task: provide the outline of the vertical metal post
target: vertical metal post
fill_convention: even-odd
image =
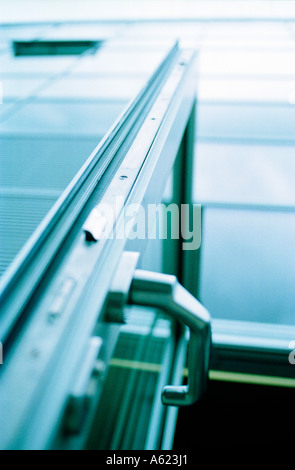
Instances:
[[[172,202],[177,204],[180,210],[183,203],[189,205],[189,210],[186,214],[187,220],[182,220],[182,224],[188,224],[192,221],[193,205],[193,174],[194,154],[196,115],[196,100],[191,111],[191,113],[173,169],[173,193]],[[191,293],[196,297],[198,296],[198,284],[200,256],[200,249],[192,250],[183,250],[183,244],[184,240],[181,235],[181,227],[179,227],[180,236],[178,240],[169,240],[164,245],[164,272],[176,275],[182,285]]]

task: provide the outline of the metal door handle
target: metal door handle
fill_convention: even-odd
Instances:
[[[114,281],[115,288],[110,293],[108,311],[109,319],[111,319],[112,305],[114,309],[114,318],[118,318],[118,298],[123,299],[129,304],[159,308],[189,328],[190,336],[188,347],[188,385],[176,386],[164,386],[162,393],[162,404],[177,406],[191,405],[198,400],[206,388],[208,377],[211,342],[211,324],[209,312],[180,284],[175,276],[140,270],[134,270],[137,259],[134,253],[127,253],[121,264],[122,269],[117,274]],[[118,297],[118,288],[120,277],[125,288]],[[132,268],[134,274],[131,276]],[[130,268],[128,274],[128,265]]]
[[[133,304],[160,308],[177,320],[189,327],[190,335],[188,350],[188,385],[182,386],[165,386],[162,393],[162,402],[167,405],[173,405],[178,406],[189,405],[197,401],[205,390],[208,376],[211,336],[210,316],[206,309],[185,289],[179,284],[175,276],[156,273],[146,271],[136,270],[131,286],[129,297],[129,302]]]

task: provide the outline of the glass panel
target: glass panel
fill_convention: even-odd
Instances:
[[[97,143],[97,139],[47,139],[32,137],[30,138],[2,138],[1,143],[0,199],[1,213],[0,241],[1,251],[0,258],[1,262],[0,275],[4,272],[23,245],[46,214],[63,190],[85,161],[85,156],[89,155]],[[60,159],[60,155],[68,155],[72,158],[69,166],[67,158]],[[22,152],[22,157],[20,162],[20,148]]]
[[[287,140],[294,140],[295,112],[295,108],[291,105],[273,105],[269,104],[265,105],[239,103],[235,104],[207,103],[201,103],[198,108],[197,129],[197,134],[199,138],[226,139],[236,139]]]
[[[14,113],[17,109],[13,103],[2,103],[0,107],[0,121],[2,121],[9,116]]]
[[[1,41],[6,41],[4,40],[10,41],[13,39],[23,39],[32,40],[37,39],[46,32],[51,29],[51,26],[38,24],[36,25],[17,25],[19,26],[13,25],[14,26],[2,24],[0,31],[0,35]]]
[[[264,322],[278,324],[293,324],[295,299],[294,285],[295,277],[295,257],[293,247],[295,236],[295,218],[293,212],[285,213],[212,208],[204,210],[203,228],[204,234],[202,242],[200,299],[210,312],[213,318],[246,321]]]
[[[0,192],[3,225],[1,227],[1,268],[3,272],[56,200],[72,179],[105,134],[132,100],[137,96],[171,48],[171,43],[158,47],[143,45],[144,55],[138,43],[134,46],[130,43],[124,48],[105,43],[98,52],[89,55],[53,57],[14,57],[12,49],[1,56],[1,66],[3,82],[4,103],[1,108],[2,119],[0,130],[1,143],[0,166],[1,171]],[[65,31],[62,26],[41,28],[32,27],[30,36],[29,31],[21,28],[7,28],[3,33],[10,43],[15,39],[34,39],[35,34],[40,30],[40,40],[60,40],[74,39],[75,31],[78,35],[77,39],[91,40],[94,36],[94,28],[90,28],[88,38],[86,34],[89,28],[76,25],[65,25]],[[96,35],[114,35],[121,30],[122,25],[110,27],[106,26],[96,30]],[[86,77],[89,72],[93,77]]]
[[[61,24],[49,27],[49,30],[43,33],[42,38],[52,39],[56,39],[58,40],[62,39],[67,40],[77,39],[84,40],[96,40],[110,38],[119,34],[125,29],[125,23],[111,24],[113,23],[107,24],[101,23],[97,24],[85,23],[72,23],[74,24],[68,23],[70,24]]]
[[[129,100],[138,93],[145,83],[145,78],[133,78],[131,74],[130,77],[109,77],[81,78],[83,77],[78,78],[74,75],[71,75],[71,78],[62,78],[49,84],[47,87],[42,89],[38,94],[39,99],[46,98],[51,100],[62,99],[70,99],[75,100],[80,99],[121,100]]]
[[[163,425],[163,419],[166,408],[161,403],[161,390],[167,379],[167,360],[172,352],[171,345],[172,341],[169,321],[158,316],[155,310],[145,308],[131,307],[126,310],[127,324],[122,327],[118,342],[113,356],[105,383],[92,433],[87,447],[93,449],[144,449],[147,441],[150,437],[161,439],[161,429]],[[157,429],[153,428],[155,412],[157,416],[156,424]]]
[[[24,192],[45,191],[60,194],[67,184],[74,176],[85,161],[85,157],[89,155],[96,145],[98,140],[95,137],[74,139],[67,138],[59,139],[45,139],[35,136],[21,138],[17,137],[13,138],[6,137],[1,139],[1,157],[0,186],[2,192],[7,194],[17,190],[17,193]],[[60,155],[64,155],[67,151],[70,156],[70,166],[67,158],[60,159]],[[22,154],[21,165],[19,152],[22,148]]]
[[[88,103],[44,103],[40,102],[29,103],[21,108],[11,118],[7,119],[1,124],[0,131],[4,134],[12,134],[19,136],[26,134],[32,135],[45,134],[59,136],[73,135],[74,136],[97,136],[97,143],[111,126],[127,104],[127,101],[119,102]]]
[[[3,102],[11,101],[15,101],[19,99],[23,99],[27,98],[32,95],[40,89],[47,81],[40,79],[33,80],[35,79],[22,78],[16,79],[18,78],[2,78],[3,96]]]
[[[200,67],[202,75],[209,75],[216,76],[221,75],[226,76],[235,75],[251,77],[252,76],[275,76],[294,75],[295,69],[295,55],[294,51],[278,50],[255,50],[251,51],[247,50],[242,53],[239,51],[223,49],[220,53],[220,50],[207,50],[204,48],[200,54]]]
[[[1,194],[0,201],[0,211],[1,215],[0,220],[0,275],[2,275],[34,230],[51,207],[56,199],[56,195],[44,194],[33,195],[20,193],[19,195],[15,194]]]
[[[201,101],[220,102],[224,101],[231,102],[239,102],[243,101],[248,102],[263,102],[294,103],[295,93],[295,81],[291,79],[280,80],[252,79],[254,78],[246,79],[234,79],[230,78],[201,78],[198,83],[198,99]]]
[[[255,204],[279,206],[295,206],[295,193],[294,189],[295,171],[294,147],[289,145],[264,145],[237,143],[230,143],[198,142],[196,146],[196,159],[194,171],[194,191],[193,200],[203,203]]]
[[[101,49],[95,56],[86,56],[80,60],[78,64],[73,67],[73,73],[78,74],[88,74],[95,75],[104,73],[105,74],[130,74],[151,76],[163,60],[171,47],[171,43],[170,46],[149,49],[149,47],[143,48],[134,47],[134,50],[127,48],[123,54],[120,48],[105,46],[107,47]]]
[[[40,76],[53,76],[59,73],[65,72],[77,59],[76,56],[54,56],[30,57],[16,57],[11,53],[9,54],[2,54],[0,57],[1,76],[22,75],[30,76],[33,78]]]

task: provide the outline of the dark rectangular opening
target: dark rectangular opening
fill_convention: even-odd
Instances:
[[[101,45],[104,41],[82,40],[45,40],[40,41],[36,40],[37,41],[13,41],[13,50],[15,56],[35,56],[58,55],[78,55],[83,53],[86,51],[91,51],[95,52]]]

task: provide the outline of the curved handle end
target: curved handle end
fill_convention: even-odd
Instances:
[[[192,397],[190,397],[189,389],[188,386],[174,386],[170,385],[172,386],[165,386],[162,391],[162,402],[164,405],[171,406],[182,406],[189,405],[193,403]]]

